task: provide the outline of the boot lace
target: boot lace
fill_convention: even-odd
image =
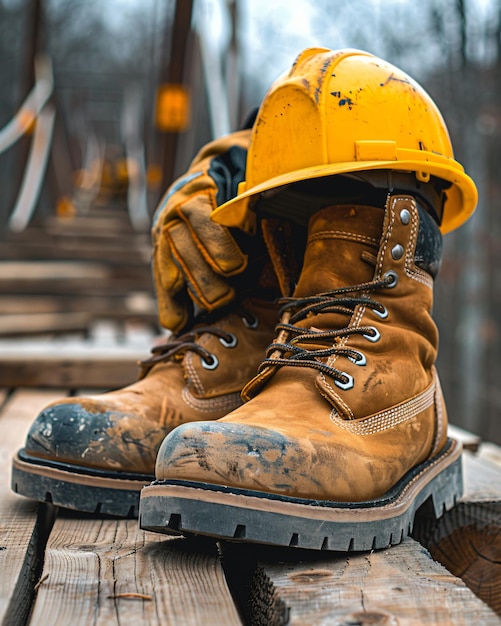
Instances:
[[[161,362],[165,362],[177,357],[181,357],[188,352],[194,353],[201,357],[203,366],[209,369],[215,369],[218,364],[218,358],[197,341],[202,334],[208,334],[219,338],[223,346],[230,348],[236,346],[237,342],[237,337],[232,333],[212,324],[200,324],[196,325],[189,331],[179,335],[170,338],[165,342],[151,348],[152,356],[140,362],[142,366],[149,367]],[[251,313],[242,308],[238,312],[247,328],[256,328],[258,324],[257,318]]]
[[[387,316],[386,308],[380,303],[368,296],[367,293],[382,287],[391,287],[394,283],[394,276],[386,275],[382,279],[353,286],[349,286],[303,298],[284,297],[278,302],[283,305],[280,311],[281,319],[289,319],[278,324],[275,330],[287,332],[287,339],[285,343],[275,342],[269,345],[265,358],[259,367],[259,373],[267,368],[279,369],[284,366],[309,367],[324,373],[333,378],[336,385],[344,390],[353,387],[353,378],[348,374],[325,363],[326,359],[334,355],[343,355],[357,365],[364,365],[366,361],[364,354],[358,350],[339,345],[341,339],[358,334],[373,342],[379,341],[379,331],[373,326],[346,327],[338,329],[324,330],[300,328],[296,324],[312,315],[330,313],[346,314],[351,318],[357,305],[363,305],[371,309],[383,319]]]

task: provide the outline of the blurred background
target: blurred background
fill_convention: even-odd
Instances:
[[[478,209],[466,225],[445,238],[445,254],[435,293],[435,317],[440,330],[439,368],[451,422],[501,444],[501,362],[500,358],[501,260],[501,106],[501,0],[256,0],[0,0],[0,337],[0,359],[12,349],[12,338],[84,330],[97,318],[155,322],[154,296],[149,275],[149,225],[160,195],[206,141],[237,128],[261,99],[271,82],[291,65],[299,50],[311,46],[362,48],[376,54],[405,69],[429,91],[446,119],[457,157],[478,185],[480,199]],[[12,366],[0,365],[0,386],[11,385]]]

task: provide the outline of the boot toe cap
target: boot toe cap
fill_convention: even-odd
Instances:
[[[259,427],[223,422],[201,422],[180,426],[167,436],[159,451],[156,464],[156,479],[177,479],[229,486],[242,489],[262,491],[287,495],[316,497],[321,486],[311,469],[313,449],[309,442],[296,441],[278,432]]]
[[[128,415],[104,404],[83,398],[79,398],[73,402],[60,403],[46,407],[37,417],[32,425],[26,438],[25,451],[28,455],[43,459],[87,467],[116,471],[127,471],[153,473],[155,454],[161,441],[161,434],[149,432],[147,438],[145,422],[133,414]]]

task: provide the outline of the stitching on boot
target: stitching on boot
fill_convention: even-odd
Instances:
[[[186,368],[189,377],[194,386],[197,393],[203,394],[205,390],[202,384],[194,366],[193,361],[193,353],[188,353],[185,357],[183,362]]]
[[[406,275],[411,279],[421,283],[433,289],[433,278],[427,273],[414,265],[414,256],[418,229],[417,206],[413,199],[405,196],[393,197],[391,209],[392,221],[393,226],[396,211],[394,210],[397,203],[403,202],[410,204],[412,218],[411,227],[408,243],[412,242],[413,246],[406,245],[406,252],[404,268]]]
[[[414,398],[402,404],[377,414],[368,418],[364,418],[355,421],[351,420],[344,420],[338,416],[337,412],[331,410],[330,417],[331,421],[343,429],[355,434],[362,435],[371,435],[389,429],[417,416],[418,414],[427,410],[435,403],[436,381],[434,379],[431,385],[423,392]]]
[[[242,405],[242,403],[239,392],[232,393],[221,397],[203,399],[194,397],[186,386],[182,391],[182,397],[186,404],[192,408],[203,412],[224,411],[228,412],[237,408]]]
[[[386,229],[383,223],[384,240],[380,246],[379,262],[375,274],[375,278],[380,278],[389,241],[391,237],[394,223],[395,219],[395,212],[394,207],[398,198],[393,198],[391,203],[389,203],[387,212],[388,218],[388,225]]]
[[[351,420],[355,418],[354,414],[350,408],[328,381],[324,373],[320,373],[320,377],[323,382],[324,386],[329,390],[331,397],[327,398],[330,404],[332,403],[332,397],[340,405],[348,416],[348,419]],[[334,414],[339,415],[335,408],[331,412],[331,416]]]
[[[428,273],[415,266],[414,257],[415,250],[418,232],[418,224],[419,218],[416,218],[417,214],[417,206],[414,200],[411,204],[413,209],[412,214],[411,230],[409,239],[413,244],[412,248],[407,246],[404,268],[407,276],[412,279],[417,281],[432,289],[433,287],[433,279]]]
[[[368,244],[377,249],[379,243],[377,239],[360,234],[351,233],[346,231],[336,230],[332,230],[330,231],[323,231],[316,233],[312,233],[308,238],[309,242],[318,240],[329,239],[343,239],[343,240],[359,242]]]

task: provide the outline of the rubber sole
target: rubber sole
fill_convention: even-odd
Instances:
[[[443,451],[434,458],[416,467],[405,476],[385,495],[374,500],[357,503],[322,501],[276,496],[262,492],[240,490],[214,485],[181,481],[156,481],[141,491],[139,524],[142,529],[169,534],[204,535],[229,541],[248,542],[308,549],[350,552],[384,548],[399,543],[411,532],[416,512],[423,504],[431,502],[437,518],[453,507],[462,493],[461,444],[450,439]]]
[[[13,459],[11,487],[14,492],[37,501],[46,502],[68,509],[89,513],[134,518],[138,517],[139,495],[142,488],[150,483],[153,477],[148,475],[139,475],[108,472],[83,468],[66,464],[35,459],[26,455],[22,449]]]

